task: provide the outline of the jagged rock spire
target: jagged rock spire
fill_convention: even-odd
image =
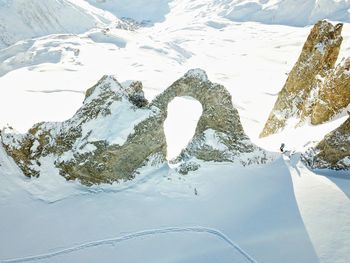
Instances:
[[[341,33],[343,25],[339,24],[333,25],[326,21],[319,21],[313,27],[304,45],[298,60],[291,71],[285,84],[278,96],[277,100],[259,137],[264,137],[277,132],[285,127],[290,118],[296,118],[301,122],[306,121],[309,117],[312,124],[317,124],[328,120],[331,114],[326,114],[322,117],[313,109],[317,99],[319,92],[325,94],[328,92],[323,92],[324,89],[332,89],[340,83],[329,73],[332,73],[338,56],[342,39]],[[346,78],[347,87],[350,83],[350,79]],[[337,75],[341,74],[341,69],[338,69]]]

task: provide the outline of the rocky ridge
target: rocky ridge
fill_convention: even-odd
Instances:
[[[311,148],[302,156],[304,161],[312,168],[324,169],[326,168],[338,170],[350,170],[350,112],[348,112],[349,118],[339,127],[325,136],[323,140],[315,147]]]
[[[319,21],[312,29],[304,45],[301,53],[297,61],[289,75],[283,88],[279,93],[277,100],[259,137],[264,137],[276,133],[285,127],[290,119],[297,119],[297,126],[307,122],[316,125],[326,122],[345,111],[350,102],[350,91],[349,58],[343,61],[335,67],[342,41],[341,33],[343,25],[341,24],[333,25],[326,21]]]
[[[35,125],[25,134],[20,135],[15,133],[9,128],[2,130],[1,141],[8,154],[12,157],[26,176],[33,177],[44,175],[43,163],[50,163],[63,176],[68,180],[78,180],[82,183],[88,185],[133,179],[141,167],[148,165],[155,167],[166,164],[166,156],[167,148],[163,125],[167,115],[167,106],[172,99],[179,96],[190,96],[202,103],[203,113],[198,123],[194,136],[188,145],[174,162],[179,164],[178,172],[185,174],[192,170],[198,169],[202,161],[231,162],[238,162],[244,165],[259,163],[264,163],[273,158],[270,154],[252,144],[249,139],[244,133],[237,110],[233,106],[231,96],[223,86],[209,81],[204,71],[197,69],[188,72],[157,97],[150,104],[144,97],[141,82],[133,82],[129,85],[123,86],[112,76],[105,76],[94,86],[86,91],[86,95],[83,105],[70,120],[58,123],[40,123]]]

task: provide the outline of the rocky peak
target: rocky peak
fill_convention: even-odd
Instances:
[[[175,82],[166,90],[155,99],[152,104],[160,109],[163,114],[163,120],[166,120],[168,103],[176,97],[187,96],[191,97],[197,100],[202,104],[203,112],[198,122],[194,136],[188,145],[174,162],[182,163],[186,166],[191,163],[190,167],[195,167],[192,160],[217,161],[221,162],[226,161],[231,162],[236,161],[244,163],[242,164],[264,162],[268,159],[266,153],[251,143],[245,134],[241,124],[238,112],[232,103],[232,99],[230,94],[224,86],[210,82],[205,72],[199,69],[195,69],[188,72],[181,78]],[[241,158],[244,154],[253,153],[250,159]]]
[[[140,108],[144,107],[148,105],[148,101],[145,97],[143,89],[143,85],[141,81],[132,81],[128,88],[128,92],[129,100],[136,106]]]
[[[128,98],[129,90],[128,92],[129,87],[125,87],[119,83],[115,76],[109,75],[104,75],[95,85],[88,89],[85,93],[85,98],[83,104],[89,103],[92,101],[97,99],[102,100],[106,100],[110,98],[122,100],[120,99],[125,98],[123,99]],[[142,89],[142,85],[141,83],[141,87]]]
[[[47,172],[41,168],[42,162],[52,162],[61,175],[68,180],[77,179],[84,184],[111,183],[115,181],[132,179],[138,172],[140,168],[146,165],[155,166],[166,164],[166,155],[167,149],[164,131],[164,122],[167,116],[168,103],[177,96],[190,96],[202,103],[203,107],[203,113],[198,123],[194,137],[176,161],[181,165],[179,171],[183,173],[200,168],[200,161],[238,162],[244,165],[255,163],[263,163],[269,160],[271,156],[261,149],[251,143],[243,131],[238,112],[233,106],[231,96],[227,90],[222,86],[209,81],[204,71],[196,69],[188,72],[157,97],[149,105],[144,96],[141,82],[136,81],[124,87],[113,77],[105,76],[94,86],[87,91],[83,105],[71,119],[61,123],[42,123],[35,125],[28,133],[17,138],[15,134],[8,133],[2,142],[8,152],[27,176],[39,176]]]
[[[334,76],[334,67],[339,54],[340,46],[342,42],[342,38],[341,33],[343,24],[339,24],[333,25],[326,21],[319,21],[313,27],[303,47],[300,55],[289,75],[284,86],[280,92],[278,98],[270,115],[260,136],[263,137],[273,134],[284,128],[290,118],[300,119],[299,124],[309,120],[312,124],[317,124],[329,120],[330,117],[334,116],[334,112],[328,115],[316,116],[314,108],[320,93],[326,94],[325,89],[332,90],[337,89],[345,90],[347,85],[342,85]],[[340,111],[343,106],[336,106],[334,111]],[[329,101],[330,106],[337,102]],[[323,105],[322,108],[327,108],[328,105]],[[339,69],[336,75],[340,73]]]
[[[335,64],[340,50],[340,46],[343,39],[341,35],[343,24],[337,24],[334,26],[330,23],[324,20],[316,23],[312,29],[304,45],[296,66],[295,66],[297,70],[300,69],[300,63],[298,66],[298,62],[304,63],[304,62],[308,62],[313,65],[313,69],[319,72],[313,72],[324,76],[327,72],[327,70],[333,68]]]
[[[208,81],[208,77],[205,71],[201,69],[197,68],[196,69],[192,69],[187,72],[184,76],[183,78],[194,78],[204,82]]]

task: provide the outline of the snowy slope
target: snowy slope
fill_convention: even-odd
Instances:
[[[52,166],[40,167],[52,176],[30,179],[25,178],[0,146],[0,262],[24,262],[10,259],[30,257],[36,262],[116,262],[164,262],[165,257],[170,262],[250,262],[222,236],[232,241],[258,262],[327,262],[347,263],[350,252],[350,183],[337,172],[325,176],[310,171],[295,159],[280,158],[272,164],[245,168],[226,164],[207,164],[199,171],[180,177],[167,167],[162,167],[155,173],[149,173],[146,168],[134,181],[118,184],[87,188],[76,182],[66,182]],[[204,67],[211,80],[226,85],[239,111],[244,129],[254,143],[276,152],[281,142],[285,142],[288,149],[301,151],[341,124],[342,119],[317,127],[288,128],[282,133],[259,141],[258,135],[289,72],[296,60],[310,29],[290,26],[311,24],[318,16],[348,21],[348,1],[339,0],[319,1],[245,1],[211,0],[195,1],[173,0],[136,1],[114,0],[96,1],[68,0],[79,10],[92,10],[91,5],[101,9],[94,9],[93,14],[108,11],[111,16],[130,17],[139,21],[150,20],[152,26],[141,28],[133,32],[117,29],[112,25],[108,31],[96,28],[84,33],[103,18],[91,20],[87,14],[74,13],[85,23],[78,24],[80,35],[58,34],[23,41],[0,51],[0,128],[8,123],[23,132],[38,121],[60,121],[70,118],[81,105],[86,90],[105,74],[116,74],[121,81],[142,80],[148,100],[153,98],[191,68]],[[172,129],[187,128],[182,121],[185,114],[195,129],[198,118],[192,111],[201,111],[197,101],[192,101],[186,111],[176,109],[184,104],[182,99],[170,103],[168,124],[173,124]],[[180,136],[184,147],[192,133],[166,131],[169,148],[168,156],[176,156]],[[344,40],[339,58],[350,55],[350,24],[346,23],[343,30]],[[1,1],[0,13],[3,20],[5,10],[12,1]],[[68,30],[56,32],[59,26],[49,33],[72,32],[68,24]],[[31,36],[21,22],[20,30]],[[52,1],[39,1],[35,4],[46,5]],[[56,7],[66,1],[54,1]],[[16,12],[10,16],[19,17]],[[322,7],[319,11],[316,4]]]
[[[165,20],[165,15],[171,11],[169,5],[173,0],[152,0],[148,1],[140,0],[132,0],[134,1],[126,0],[84,0],[92,5],[97,7],[103,10],[107,10],[115,15],[120,18],[131,18],[139,22],[148,22],[152,23],[157,22],[161,22]],[[142,10],[142,12],[139,11]]]
[[[20,40],[56,33],[82,33],[94,27],[108,23],[116,19],[113,15],[85,4],[81,3],[74,4],[66,0],[47,0],[43,1],[39,0],[0,0],[0,48],[10,45]]]
[[[226,9],[220,13],[225,17],[234,21],[253,21],[271,24],[280,24],[296,26],[304,26],[313,24],[319,20],[328,19],[337,21],[350,22],[350,15],[349,11],[350,7],[350,2],[347,0],[258,0],[235,0],[233,1],[227,1]]]
[[[257,262],[329,262],[346,263],[349,247],[350,181],[340,178],[328,179],[312,173],[296,161],[282,158],[269,165],[244,168],[238,166],[210,164],[204,165],[202,170],[181,178],[166,167],[162,167],[156,172],[150,173],[145,168],[137,179],[131,182],[109,186],[105,185],[87,188],[75,182],[65,182],[58,174],[29,180],[19,175],[10,160],[6,159],[0,154],[1,169],[5,166],[11,169],[11,174],[4,174],[0,178],[0,182],[3,187],[0,193],[0,205],[2,213],[0,224],[0,241],[1,247],[0,262],[82,262],[114,262],[116,257],[126,262],[139,262],[143,260],[162,263],[166,257],[171,262],[251,262],[226,240],[232,241]],[[319,190],[325,194],[320,196]],[[27,240],[33,240],[29,245]]]
[[[0,177],[1,185],[6,185],[6,191],[1,191],[0,204],[3,214],[0,224],[2,249],[0,262],[12,262],[3,259],[17,258],[54,253],[38,262],[78,262],[88,260],[92,262],[113,262],[116,256],[124,262],[139,262],[143,259],[149,262],[164,262],[165,257],[171,262],[250,262],[228,244],[205,230],[209,228],[224,234],[258,262],[300,262],[310,263],[318,261],[297,207],[288,170],[283,161],[279,160],[271,166],[255,167],[244,169],[230,165],[208,165],[199,173],[179,178],[164,166],[158,172],[149,174],[145,170],[136,181],[120,185],[86,188],[74,183],[61,184],[58,175],[48,178],[44,177],[28,182],[14,174]],[[103,242],[103,240],[128,236],[141,231],[150,231],[152,235],[127,240],[123,242]],[[162,230],[170,228],[194,228],[201,229],[199,233],[188,231],[161,234]],[[20,199],[26,206],[12,213]],[[6,226],[14,224],[26,227],[11,229]],[[26,238],[11,242],[23,232]],[[25,224],[20,222],[25,214],[27,219]],[[36,240],[28,246],[26,239]],[[96,245],[87,246],[83,245],[91,242]],[[198,195],[193,194],[195,187]],[[58,252],[68,249],[67,253]],[[82,245],[82,249],[73,249]],[[270,173],[272,168],[276,173]],[[221,172],[217,174],[218,167]]]
[[[323,19],[327,19],[346,22],[350,22],[350,2],[347,0],[212,0],[192,1],[170,0],[154,0],[150,1],[136,0],[132,1],[124,0],[84,0],[97,7],[109,11],[119,17],[128,17],[140,21],[161,22],[165,20],[167,16],[175,15],[173,10],[180,8],[188,13],[192,13],[194,19],[198,16],[208,16],[215,15],[235,21],[254,21],[269,24],[279,24],[297,26],[304,26],[313,24],[319,20]],[[138,12],[141,8],[142,12]]]

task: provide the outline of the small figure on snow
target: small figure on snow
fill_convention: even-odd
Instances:
[[[289,158],[293,155],[295,154],[295,150],[287,149],[286,150],[285,145],[283,142],[280,147],[280,149],[281,153]]]
[[[282,153],[284,152],[285,145],[283,142],[280,147],[281,154]]]

